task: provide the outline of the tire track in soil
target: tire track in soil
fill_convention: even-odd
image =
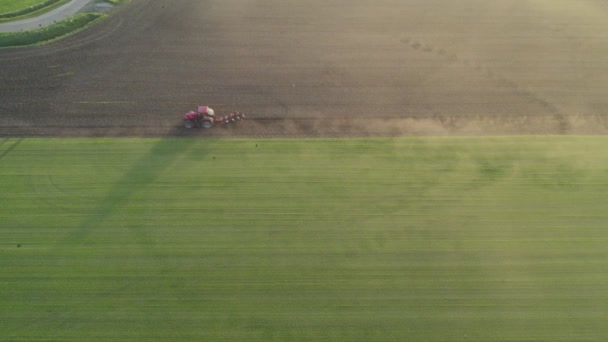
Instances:
[[[554,134],[555,114],[527,116],[517,115],[506,115],[500,118],[475,114],[452,117],[437,113],[433,116],[413,116],[405,118],[387,117],[359,118],[346,117],[308,118],[293,118],[275,117],[249,118],[240,123],[206,129],[199,128],[187,129],[178,122],[154,125],[90,126],[0,127],[0,134],[9,136],[30,137],[174,137],[222,138],[323,137],[367,137],[380,136],[388,137],[410,135],[417,136],[440,135],[485,135]],[[477,125],[472,130],[468,125],[474,121]],[[543,131],[536,128],[543,127]]]
[[[565,114],[554,104],[535,93],[531,90],[523,88],[516,82],[511,80],[488,67],[478,63],[460,57],[455,53],[453,53],[448,50],[431,45],[410,37],[405,37],[400,40],[402,44],[408,46],[412,49],[424,53],[433,53],[444,58],[450,63],[459,63],[472,70],[478,74],[496,83],[500,86],[511,89],[517,95],[539,105],[552,115],[553,119],[557,122],[558,134],[565,134],[569,131],[570,125]]]
[[[450,135],[461,134],[480,135],[503,134],[554,133],[564,134],[573,131],[567,116],[554,104],[544,99],[539,95],[483,65],[463,58],[443,47],[427,43],[422,38],[406,37],[396,41],[422,54],[433,54],[452,64],[459,63],[476,73],[519,96],[544,108],[550,115],[506,115],[502,118],[479,115],[450,116],[432,109],[432,104],[427,105],[429,115],[414,115],[398,118],[384,118],[375,116],[362,123],[360,118],[335,117],[321,118],[289,118],[275,117],[283,114],[274,113],[263,118],[250,118],[237,129],[205,131],[187,131],[179,127],[179,116],[172,120],[165,120],[154,126],[140,125],[136,126],[122,125],[110,115],[104,125],[78,126],[69,125],[63,126],[44,125],[40,126],[0,126],[0,134],[11,137],[24,136],[110,136],[143,136],[244,137],[312,137],[385,136],[408,135]],[[96,41],[106,39],[112,48],[117,44],[108,38],[116,38],[120,28],[124,31],[134,25],[127,15],[131,15],[149,5],[143,2],[132,2],[118,7],[115,14],[95,25],[95,29],[87,29],[64,40],[37,48],[18,49],[13,52],[3,51],[0,60],[44,56],[68,50],[76,50]],[[476,132],[465,127],[472,122],[476,124],[479,120],[490,128],[487,132],[479,128]],[[270,98],[274,98],[281,113],[289,113],[290,109],[287,103],[281,103],[271,94],[266,94]],[[540,122],[545,126],[537,126],[536,131],[532,131],[529,122]]]

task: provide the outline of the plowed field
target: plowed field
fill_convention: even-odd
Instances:
[[[533,0],[472,0],[450,1],[443,0],[377,1],[341,0],[322,1],[270,0],[260,1],[132,0],[109,19],[70,38],[41,47],[0,50],[0,134],[26,136],[113,135],[308,136],[558,134],[600,134],[608,131],[605,109],[608,104],[607,42],[604,32],[608,32],[608,6],[599,1]],[[209,104],[220,113],[237,110],[247,113],[251,120],[235,129],[187,131],[181,127],[180,115],[198,104]]]

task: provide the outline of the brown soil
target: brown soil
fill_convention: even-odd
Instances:
[[[450,1],[440,0],[380,1],[326,0],[203,1],[195,0],[133,0],[102,23],[66,39],[40,47],[0,50],[0,136],[137,136],[288,137],[432,135],[573,134],[603,134],[607,132],[608,74],[603,72],[607,66],[608,42],[597,33],[608,31],[608,5],[595,1],[570,2],[559,0],[490,1],[480,0]],[[237,110],[247,113],[249,119],[235,127],[191,130],[181,128],[180,115],[199,104],[208,104],[221,113]]]

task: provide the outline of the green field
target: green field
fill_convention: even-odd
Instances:
[[[32,6],[35,6],[46,2],[46,0],[0,0],[0,14],[3,13],[13,12],[19,10]]]
[[[71,0],[0,0],[0,22],[4,22],[16,20],[20,20],[38,16],[57,8],[69,2]]]
[[[106,14],[96,13],[79,13],[69,18],[54,24],[36,30],[12,32],[0,32],[0,47],[10,47],[25,46],[39,44],[55,40],[75,33],[81,30],[91,24],[106,17]]]
[[[608,137],[470,137],[464,138],[413,138],[270,140],[154,139],[0,139],[0,330],[3,341],[184,341],[241,340],[264,341],[405,341],[608,340],[608,229]]]

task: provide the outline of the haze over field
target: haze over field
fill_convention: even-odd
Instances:
[[[40,48],[1,51],[0,132],[43,133],[30,131],[30,126],[54,126],[47,134],[62,134],[63,127],[107,128],[106,134],[166,134],[179,124],[179,115],[199,103],[210,104],[220,111],[241,110],[258,119],[286,119],[272,130],[261,125],[229,134],[244,135],[307,134],[327,125],[301,121],[312,118],[339,118],[326,129],[328,134],[371,133],[388,134],[604,133],[608,127],[603,110],[608,104],[607,53],[608,5],[600,1],[532,0],[517,1],[445,0],[377,1],[338,0],[326,1],[250,1],[133,0],[110,20],[65,41]],[[369,120],[362,124],[350,122],[352,118]],[[399,120],[384,126],[384,118]]]
[[[326,341],[605,341],[608,336],[607,210],[608,191],[608,123],[604,110],[608,101],[608,4],[603,1],[579,0],[130,0],[97,24],[58,42],[24,49],[0,49],[0,337],[10,340],[105,341],[193,340]],[[198,104],[211,105],[218,116],[230,111],[246,112],[248,119],[233,126],[185,129],[180,117]],[[413,137],[401,135],[457,135],[448,137]]]
[[[605,204],[608,194],[608,144],[605,137],[534,137],[450,137],[339,139],[55,138],[6,139],[0,142],[0,271],[0,330],[6,340],[101,341],[252,341],[604,341],[608,335],[608,300],[606,264],[608,257]]]

